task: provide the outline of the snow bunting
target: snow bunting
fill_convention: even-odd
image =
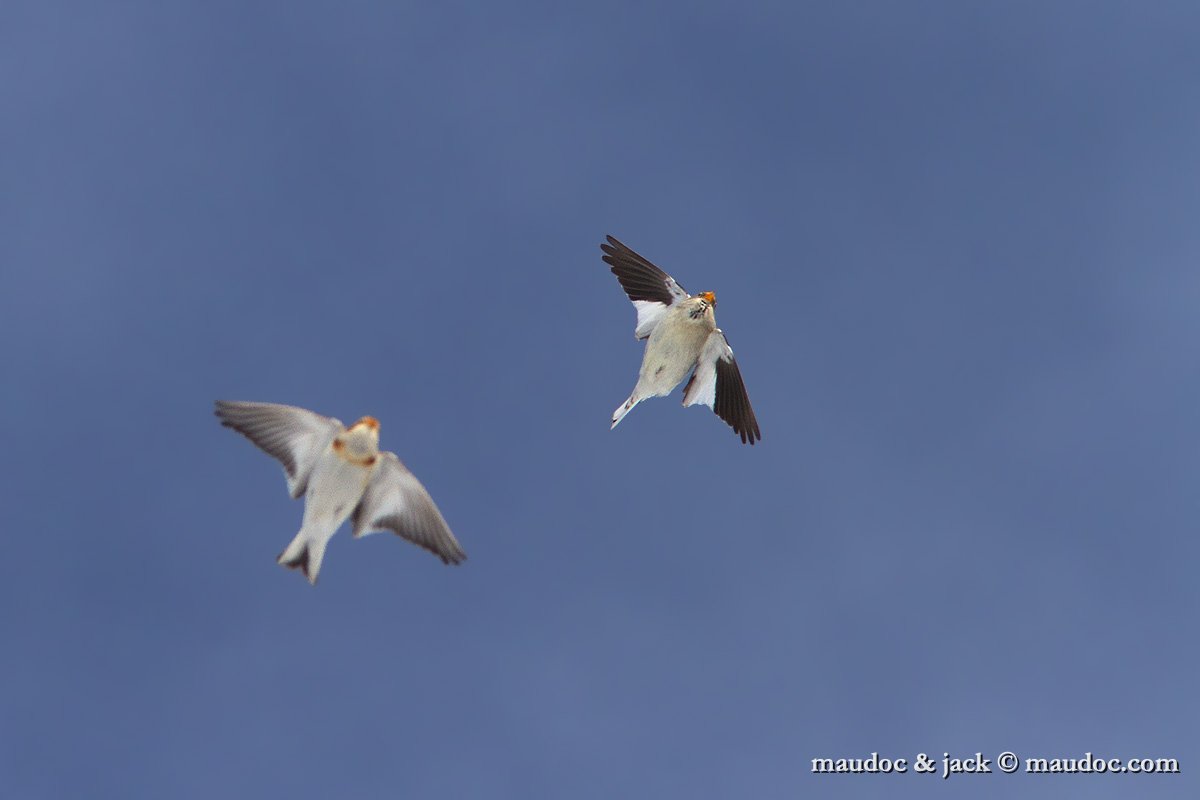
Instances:
[[[426,489],[393,453],[379,450],[379,422],[367,415],[346,430],[339,420],[296,407],[268,403],[217,401],[215,413],[224,426],[234,429],[283,464],[292,498],[306,498],[301,530],[276,560],[285,567],[301,569],[312,585],[316,583],[328,541],[345,520],[350,517],[354,537],[389,530],[439,556],[446,564],[457,564],[467,558]]]
[[[601,243],[604,258],[637,310],[636,339],[648,339],[637,383],[629,397],[612,415],[612,428],[616,426],[633,407],[646,398],[668,395],[691,370],[691,377],[684,391],[684,407],[700,403],[708,406],[740,436],[743,443],[754,444],[761,434],[738,367],[726,338],[715,322],[716,296],[710,291],[692,297],[672,278],[658,267],[611,236],[607,236],[607,243]]]

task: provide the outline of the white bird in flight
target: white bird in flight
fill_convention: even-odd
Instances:
[[[339,420],[296,407],[269,403],[217,401],[215,413],[224,426],[232,428],[283,464],[292,498],[306,498],[301,530],[276,560],[285,567],[302,570],[311,584],[316,583],[328,541],[347,518],[351,518],[353,537],[389,530],[435,554],[446,564],[459,564],[467,557],[424,486],[393,453],[378,450],[379,421],[365,415],[347,430]]]
[[[629,397],[612,415],[613,428],[641,401],[647,398],[668,395],[691,370],[692,376],[684,390],[683,405],[703,404],[708,406],[740,436],[743,443],[754,444],[761,434],[738,367],[726,338],[715,322],[716,294],[707,291],[692,297],[668,274],[612,236],[607,236],[607,243],[601,243],[604,258],[637,310],[636,339],[648,339],[637,383]]]

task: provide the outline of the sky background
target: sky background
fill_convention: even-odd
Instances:
[[[0,795],[17,798],[398,797],[468,798],[1197,797],[1197,730],[1200,341],[1200,13],[1192,3],[678,3],[58,2],[11,0],[0,6],[0,483],[5,532],[0,585]],[[383,439],[427,485],[470,557],[453,569],[395,537],[333,538],[317,588],[273,562],[300,524],[278,465],[211,416],[215,398],[293,403],[348,421],[377,415]],[[707,408],[679,408],[680,394],[643,403],[610,433],[609,416],[633,386],[641,356],[631,308],[597,248],[613,233],[695,291],[714,290],[764,435],[748,448]],[[813,776],[810,759],[1007,751],[1026,757],[1178,757],[1183,775]]]

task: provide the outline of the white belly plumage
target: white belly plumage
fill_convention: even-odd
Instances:
[[[662,396],[670,393],[688,374],[694,365],[712,328],[704,323],[711,318],[705,317],[702,321],[678,320],[679,324],[660,324],[649,337],[635,392],[642,397]],[[678,313],[673,308],[670,313]],[[664,320],[664,323],[676,321]]]
[[[613,412],[612,427],[616,426],[627,413],[643,399],[667,395],[685,378],[695,365],[710,335],[715,328],[715,320],[710,308],[689,301],[675,304],[665,311],[649,336],[637,383],[628,399]],[[699,311],[698,316],[691,316],[694,311]]]
[[[317,463],[310,478],[305,500],[305,510],[300,530],[289,545],[278,557],[278,562],[286,566],[301,568],[310,581],[315,583],[329,539],[354,510],[361,499],[378,465],[377,458],[370,466],[353,463],[335,453],[327,452]]]
[[[310,480],[302,527],[337,528],[352,512],[364,493],[373,471],[372,467],[352,463],[340,456],[319,461]]]

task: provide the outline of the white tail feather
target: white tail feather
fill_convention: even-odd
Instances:
[[[278,563],[290,569],[300,569],[312,585],[316,583],[325,551],[326,541],[309,537],[302,529],[277,558]]]
[[[612,418],[612,422],[610,430],[616,427],[617,425],[632,409],[635,406],[640,402],[640,398],[635,399],[635,395],[631,395],[625,402],[614,411]]]

